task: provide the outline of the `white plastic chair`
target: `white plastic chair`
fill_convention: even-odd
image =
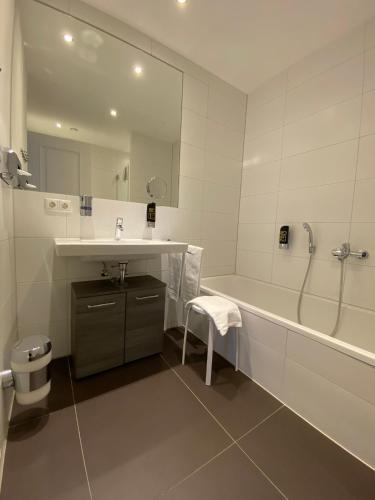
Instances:
[[[184,335],[182,358],[182,363],[184,366],[185,362],[186,348],[188,329],[188,324],[191,310],[199,314],[207,317],[209,322],[208,342],[207,347],[207,354],[206,371],[205,384],[209,386],[211,385],[212,373],[213,347],[214,349],[214,337],[217,332],[213,319],[209,316],[206,313],[203,309],[196,305],[192,305],[187,311]],[[235,371],[238,371],[239,353],[239,328],[232,328],[235,332],[236,355],[235,360]]]

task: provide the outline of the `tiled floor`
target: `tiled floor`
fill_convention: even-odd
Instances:
[[[287,498],[294,499],[375,499],[375,473],[326,438],[282,405],[257,385],[216,355],[214,362],[213,387],[204,386],[205,347],[193,337],[189,340],[187,364],[181,367],[181,334],[171,330],[166,338],[163,355],[153,357],[80,381],[71,381],[67,359],[58,360],[53,363],[53,390],[45,404],[25,411],[15,404],[9,435],[1,496],[1,500],[125,500],[204,500],[235,500]]]

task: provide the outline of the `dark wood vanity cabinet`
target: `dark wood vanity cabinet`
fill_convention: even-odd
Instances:
[[[72,352],[74,374],[76,378],[80,378],[95,373],[147,356],[160,352],[162,348],[165,298],[165,284],[150,276],[140,276],[127,279],[125,287],[121,287],[109,281],[104,280],[72,283],[72,305],[71,318]]]

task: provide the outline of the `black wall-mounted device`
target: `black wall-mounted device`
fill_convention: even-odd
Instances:
[[[156,204],[153,202],[147,204],[147,223],[148,227],[155,227],[156,217]]]
[[[289,247],[289,226],[285,225],[286,226],[281,226],[279,236],[279,248],[282,249],[288,249]]]

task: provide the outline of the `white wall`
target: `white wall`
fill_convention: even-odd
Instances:
[[[17,335],[16,320],[16,303],[13,230],[13,208],[12,191],[0,180],[0,305],[0,370],[10,367],[8,361],[10,347]],[[10,118],[11,84],[12,44],[12,39],[14,12],[14,0],[1,0],[0,5],[0,134],[0,146],[10,147]],[[10,391],[5,392],[0,390],[0,453],[2,453],[3,445],[7,430],[10,396]]]
[[[207,276],[233,273],[235,269],[238,212],[241,177],[246,98],[244,94],[187,60],[121,22],[98,11],[79,1],[75,0],[70,3],[71,14],[134,44],[150,53],[184,71],[180,181],[179,186],[179,208],[158,207],[156,227],[153,231],[153,237],[169,238],[203,246],[205,250],[203,274]],[[44,198],[47,194],[17,191],[14,198],[17,274],[17,286],[19,331],[21,337],[37,332],[48,334],[52,338],[55,358],[70,353],[69,308],[71,280],[98,279],[101,265],[94,263],[83,263],[76,259],[59,259],[54,254],[53,237],[79,237],[80,223],[78,197],[69,197],[73,202],[74,210],[72,216],[59,216],[47,215],[44,211]],[[151,235],[146,227],[146,204],[94,199],[93,233],[97,237],[113,237],[116,217],[123,216],[125,223],[124,237],[141,237]],[[164,258],[151,261],[138,261],[131,266],[130,272],[148,272],[165,279],[166,262]]]
[[[261,86],[248,98],[247,121],[244,156],[236,273],[293,289],[300,288],[307,264],[308,252],[307,234],[302,227],[303,220],[311,223],[316,242],[316,251],[306,291],[311,294],[337,299],[339,282],[339,263],[331,255],[330,250],[349,240],[353,249],[366,248],[370,253],[370,258],[362,263],[350,257],[346,264],[344,299],[346,303],[369,309],[375,310],[375,50],[375,21],[361,27],[344,38],[312,54]],[[285,224],[291,225],[291,245],[289,250],[278,250],[278,233],[280,226]]]

